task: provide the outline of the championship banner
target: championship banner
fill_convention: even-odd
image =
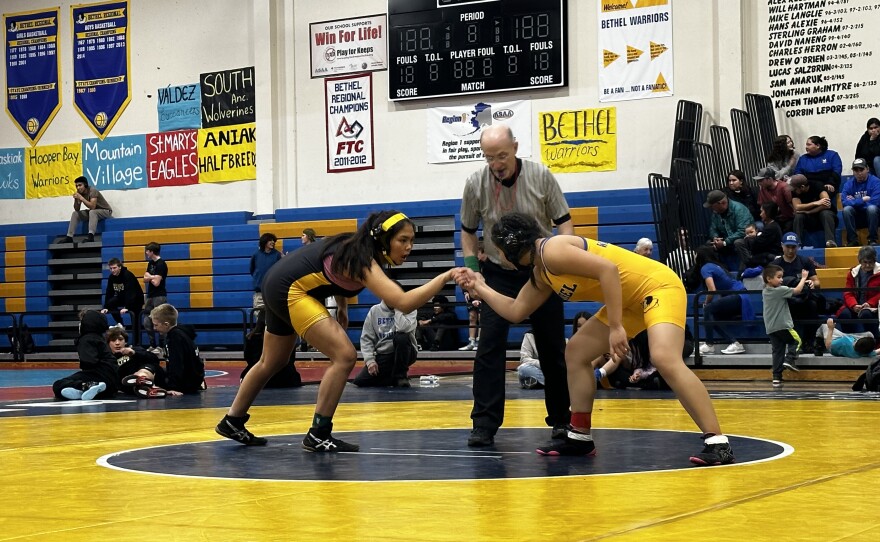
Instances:
[[[196,84],[171,86],[158,89],[157,98],[158,125],[160,132],[185,129],[197,129],[201,127],[201,96],[200,85]]]
[[[200,74],[201,108],[202,112],[201,127],[207,128],[255,123],[255,75],[254,66],[238,69]]]
[[[60,60],[57,50],[59,8],[53,9],[4,15],[4,27],[6,34],[6,110],[18,129],[32,145],[36,144],[60,108],[60,88],[59,84]]]
[[[673,65],[671,0],[600,0],[598,4],[599,102],[607,102],[660,97],[673,95]]]
[[[198,130],[179,130],[177,131],[147,134],[146,138],[147,148],[147,174],[149,187],[179,186],[195,184],[199,183],[198,136]]]
[[[0,199],[24,199],[25,195],[24,188],[24,150],[20,148],[11,148],[7,149],[0,149]]]
[[[82,141],[83,163],[83,171],[90,184],[100,190],[114,190],[143,188],[147,187],[146,164],[147,153],[146,149],[145,134],[127,136],[109,137],[105,139],[87,139]]]
[[[616,171],[617,146],[616,127],[616,107],[605,108],[546,112],[539,113],[538,125],[542,161],[553,173],[565,173],[607,171]]]
[[[198,142],[199,183],[247,180],[256,179],[256,150],[255,123],[234,126],[224,126],[198,130]]]
[[[358,18],[318,22],[310,24],[311,76],[313,78],[387,69],[387,19],[385,13]]]
[[[428,163],[443,163],[473,161],[480,161],[484,159],[480,144],[480,138],[484,127],[499,123],[508,124],[518,142],[517,157],[531,157],[531,103],[526,101],[515,101],[488,104],[481,102],[467,106],[429,108],[427,112],[427,149]]]
[[[131,99],[129,58],[128,49],[128,1],[71,6],[73,34],[74,105],[79,113],[97,136],[103,139],[112,129]]]
[[[71,211],[73,201],[72,196],[75,191],[74,179],[82,175],[82,155],[81,142],[36,147],[25,150],[25,195],[27,199],[66,196],[71,197]]]
[[[327,173],[374,169],[373,119],[372,110],[372,73],[360,75],[325,79],[325,87],[327,159]]]

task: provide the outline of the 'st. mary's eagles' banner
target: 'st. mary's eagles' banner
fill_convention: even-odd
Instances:
[[[6,109],[18,128],[32,146],[36,144],[60,108],[60,96],[59,83],[60,61],[57,48],[59,9],[53,9],[4,15],[6,55]]]
[[[74,103],[78,111],[99,138],[104,138],[111,130],[130,100],[130,72],[128,48],[128,1],[71,6],[73,35]]]
[[[673,95],[673,65],[671,0],[600,0],[598,4],[599,100],[605,102],[669,96]]]
[[[543,112],[538,115],[538,127],[542,162],[554,173],[566,173],[616,170],[617,146],[616,107],[605,108]]]

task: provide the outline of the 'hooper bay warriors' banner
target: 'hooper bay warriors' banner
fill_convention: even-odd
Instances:
[[[6,109],[20,131],[32,145],[36,144],[60,108],[60,93],[59,86],[60,58],[57,51],[59,8],[52,10],[30,12],[4,15],[4,26],[6,38]]]
[[[483,128],[498,123],[508,124],[518,142],[517,157],[531,157],[531,102],[521,101],[488,104],[482,102],[467,106],[429,108],[427,115],[427,154],[429,163],[444,163],[483,160],[484,157],[479,143]]]
[[[673,95],[673,68],[671,0],[602,0],[598,3],[599,79],[599,102],[605,102],[669,96]]]
[[[616,107],[547,112],[540,113],[538,119],[542,161],[553,173],[566,173],[616,170],[617,143],[616,126]]]
[[[130,72],[128,48],[128,1],[71,6],[73,33],[74,104],[77,110],[98,137],[103,139],[111,130],[130,100]]]
[[[82,174],[82,142],[70,143],[36,147],[25,150],[25,194],[27,199],[64,196],[72,197],[75,190],[74,180]]]

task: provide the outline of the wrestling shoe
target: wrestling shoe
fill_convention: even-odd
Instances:
[[[494,435],[492,431],[486,428],[480,427],[474,427],[471,432],[467,444],[470,447],[485,447],[494,445]]]
[[[148,387],[153,385],[153,381],[146,376],[133,374],[127,376],[122,379],[122,385],[127,386],[146,386]]]
[[[139,385],[135,387],[135,392],[137,396],[150,399],[151,398],[163,398],[167,396],[167,391],[159,387],[155,387],[151,385]]]
[[[87,401],[92,400],[99,394],[107,389],[106,383],[102,382],[89,382],[82,385],[83,391],[81,398],[83,401]]]
[[[247,430],[244,425],[249,419],[249,414],[245,414],[243,417],[235,419],[239,421],[234,422],[230,416],[226,415],[215,428],[216,433],[224,437],[234,440],[247,446],[259,446],[266,445],[268,441],[266,438],[258,437]]]
[[[302,442],[302,447],[306,450],[312,452],[327,453],[350,452],[355,452],[359,451],[359,445],[351,444],[335,438],[328,431],[326,435],[319,436],[318,432],[314,427],[308,431]]]
[[[61,390],[60,393],[63,397],[69,400],[81,400],[83,392],[79,389],[71,387],[66,387]]]
[[[596,455],[595,445],[591,438],[587,440],[572,438],[572,435],[584,437],[590,437],[588,435],[569,429],[563,439],[549,446],[537,448],[536,451],[539,455],[554,456],[592,456]]]
[[[711,466],[734,463],[735,458],[729,443],[720,443],[716,444],[706,444],[701,452],[690,457],[690,462],[699,466]]]

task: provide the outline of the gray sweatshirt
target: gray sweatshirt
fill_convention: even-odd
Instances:
[[[415,336],[417,324],[417,311],[415,310],[407,314],[395,309],[390,309],[383,301],[371,307],[364,322],[360,338],[360,346],[365,362],[375,361],[376,355],[380,353],[391,353],[393,349],[392,335],[396,332],[403,332],[408,333],[414,348],[418,345]]]

